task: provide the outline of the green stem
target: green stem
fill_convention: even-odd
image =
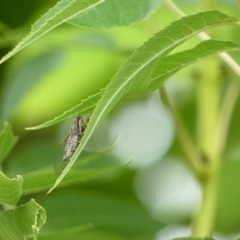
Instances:
[[[218,69],[215,73],[209,73],[213,66],[210,62],[210,65],[206,64],[199,73],[208,73],[208,76],[200,77],[198,89],[198,100],[197,104],[199,108],[198,115],[199,128],[198,141],[198,146],[208,161],[205,167],[205,176],[200,180],[203,191],[203,199],[201,209],[193,221],[193,235],[196,237],[205,237],[211,235],[213,228],[214,218],[217,199],[218,177],[221,166],[221,152],[223,151],[226,139],[228,128],[234,105],[236,101],[239,91],[239,87],[234,88],[234,84],[232,83],[231,87],[223,102],[223,106],[220,115],[218,110],[219,100],[219,96]],[[240,77],[240,66],[226,53],[220,53],[219,55],[226,64]],[[164,0],[165,4],[173,13],[179,17],[187,16],[172,0]],[[200,39],[204,40],[211,39],[204,31],[198,34]],[[209,1],[205,0],[203,4],[209,4]],[[210,1],[212,5],[214,1]],[[238,0],[238,5],[240,1]],[[217,117],[219,117],[217,122]]]
[[[219,118],[216,129],[215,139],[217,147],[219,150],[219,152],[223,152],[223,151],[225,147],[227,136],[233,111],[237,101],[239,94],[240,89],[239,84],[238,82],[234,80],[230,84],[226,93],[223,100],[222,105],[219,116]]]
[[[213,172],[209,175],[201,182],[203,191],[203,196],[201,210],[194,220],[192,227],[192,235],[195,237],[203,238],[208,237],[212,235],[212,231],[214,226],[215,214],[217,198],[218,180],[218,175],[219,177],[218,171]]]
[[[214,58],[208,58],[200,63],[200,68],[199,70],[200,76],[198,80],[197,92],[198,122],[198,145],[201,150],[209,157],[211,157],[215,155],[214,139],[219,109],[219,68],[218,61]]]
[[[184,124],[178,111],[176,105],[175,107],[174,101],[171,101],[164,88],[161,88],[159,92],[163,102],[165,103],[168,108],[172,116],[174,123],[178,140],[187,158],[191,164],[194,170],[197,174],[200,174],[202,170],[202,163],[200,154],[196,146],[188,132],[187,129]]]
[[[195,218],[193,224],[193,236],[198,237],[202,237],[211,236],[213,228],[216,204],[217,198],[216,198],[218,182],[218,176],[220,165],[220,154],[219,149],[216,145],[215,136],[216,130],[216,126],[219,114],[220,92],[219,90],[220,80],[219,64],[216,58],[209,58],[200,63],[200,76],[198,80],[197,96],[198,118],[198,146],[203,155],[206,160],[204,174],[200,177],[200,181],[202,188],[203,196],[201,209]]]

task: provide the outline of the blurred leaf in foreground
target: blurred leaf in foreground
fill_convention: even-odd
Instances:
[[[18,138],[13,134],[11,127],[8,123],[5,123],[4,128],[1,130],[0,135],[0,163],[4,161],[5,158],[9,153],[12,149],[16,142]]]

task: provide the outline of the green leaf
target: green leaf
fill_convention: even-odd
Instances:
[[[184,51],[171,55],[167,57],[156,66],[156,69],[152,75],[150,85],[148,86],[148,90],[153,90],[158,89],[163,82],[165,80],[172,75],[181,69],[203,58],[213,54],[220,53],[226,51],[240,50],[240,46],[236,44],[229,41],[209,40],[202,42],[192,49]]]
[[[143,236],[147,239],[154,239],[154,236],[157,230],[163,226],[163,224],[153,219],[145,209],[134,199],[125,196],[117,193],[112,189],[110,194],[106,192],[110,190],[102,190],[100,184],[96,184],[100,190],[96,188],[88,189],[81,188],[80,186],[60,189],[47,197],[49,198],[42,199],[42,205],[44,205],[48,214],[48,231],[41,231],[41,235],[44,236],[53,231],[57,232],[60,230],[65,236],[72,233],[68,231],[79,226],[92,223],[94,227],[87,231],[83,231],[78,233],[73,232],[70,239],[106,239],[103,236],[110,234],[114,237],[109,239],[139,239]],[[77,238],[75,234],[79,234]],[[86,237],[91,235],[91,238]]]
[[[100,91],[100,92],[96,94],[91,96],[84,100],[79,104],[71,109],[65,112],[61,115],[47,122],[37,126],[33,127],[26,128],[26,130],[35,130],[47,127],[62,121],[70,117],[75,116],[79,114],[81,114],[94,108],[101,97],[103,91]]]
[[[8,176],[14,176],[17,174],[21,174],[24,179],[22,190],[22,195],[30,194],[48,190],[54,183],[57,177],[54,171],[53,164],[58,152],[60,146],[62,145],[55,146],[47,142],[36,141],[23,147],[18,151],[11,155],[9,163],[5,169]],[[61,186],[68,186],[73,184],[80,183],[96,179],[100,182],[109,181],[114,178],[125,169],[125,167],[115,162],[106,154],[109,150],[107,149],[101,152],[83,152],[77,162],[66,177],[61,183]]]
[[[230,24],[237,24],[239,20],[236,18],[228,16],[220,12],[214,10],[182,18],[182,19],[173,23],[168,27],[161,31],[142,46],[134,52],[134,53],[130,58],[121,68],[112,79],[110,83],[107,87],[96,107],[91,117],[82,139],[75,153],[64,170],[55,183],[55,185],[49,190],[51,191],[59,184],[70,169],[74,163],[89,139],[101,122],[113,108],[122,97],[128,93],[134,91],[147,89],[151,83],[151,75],[154,70],[156,65],[160,64],[160,62],[171,51],[186,40],[200,32],[215,26]]]
[[[161,62],[157,65],[155,70],[151,78],[151,82],[148,88],[150,90],[154,90],[160,87],[163,81],[181,69],[193,63],[202,58],[207,56],[225,51],[239,50],[240,46],[236,44],[229,41],[208,40],[203,42],[202,42],[195,47],[189,50],[184,51],[168,56]],[[61,115],[45,123],[35,127],[25,128],[28,130],[34,130],[44,128],[50,126],[66,119],[70,117],[75,116],[80,113],[83,113],[95,107],[97,103],[101,98],[102,92],[101,92],[89,97],[73,108],[65,112]]]
[[[37,171],[24,175],[23,195],[24,194],[28,194],[46,190],[50,188],[54,182],[56,178],[56,176],[54,173],[52,168],[47,168],[49,169],[44,169]],[[75,183],[79,183],[103,177],[107,175],[112,175],[118,173],[119,173],[119,171],[123,169],[123,167],[118,165],[119,166],[105,167],[97,169],[91,169],[83,170],[71,169],[65,179],[61,182],[61,186],[67,186]]]
[[[1,130],[0,135],[0,163],[3,162],[3,161],[12,149],[17,141],[18,138],[13,134],[10,124],[6,122],[4,125],[4,128]]]
[[[0,60],[0,64],[2,63],[11,57],[31,43],[51,30],[70,19],[75,16],[79,15],[85,11],[95,7],[97,5],[103,2],[105,0],[63,0],[59,2],[42,17],[33,25],[31,30],[29,34],[11,51]]]
[[[16,204],[21,196],[22,190],[22,186],[23,180],[21,176],[17,176],[16,178],[10,179],[5,176],[1,171],[0,173],[0,184],[1,188],[0,195],[0,204],[4,203],[12,205]]]
[[[105,27],[109,28],[113,27],[122,26],[127,26],[134,23],[144,20],[146,18],[156,10],[159,5],[163,0],[140,0],[136,1],[122,0],[106,0],[103,4],[99,5],[85,13],[80,16],[75,17],[68,21],[68,22],[77,26],[94,27],[98,28]]]
[[[30,200],[27,204],[5,212],[0,215],[0,239],[3,240],[23,240],[27,238],[25,237],[34,237],[35,240],[36,235],[43,224],[45,223],[46,219],[46,214],[44,209],[33,200]]]

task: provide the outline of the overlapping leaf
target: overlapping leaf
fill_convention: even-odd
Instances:
[[[169,56],[164,59],[161,63],[157,65],[155,70],[151,77],[150,84],[147,89],[150,90],[154,90],[160,87],[164,80],[165,80],[172,75],[181,69],[193,63],[202,58],[213,54],[220,53],[224,51],[229,51],[240,50],[240,46],[236,44],[229,41],[208,40],[203,42],[202,42],[192,49],[180,52]]]
[[[33,25],[31,30],[29,34],[10,52],[6,55],[0,60],[0,64],[5,61],[25,47],[40,37],[61,24],[65,22],[73,17],[78,15],[94,7],[98,4],[103,2],[105,0],[63,0],[58,3],[51,9]]]
[[[14,209],[6,211],[0,215],[0,240],[6,240],[10,239],[15,240],[26,239],[27,236],[35,237],[46,218],[44,209],[32,200],[25,205]],[[21,197],[22,191],[23,178],[21,176],[11,179],[7,178],[1,171],[0,173],[0,184],[1,188],[0,195],[0,204],[4,204],[15,205]],[[0,134],[1,158],[2,161],[12,148],[16,141],[16,137],[14,136],[9,124],[5,124],[5,128],[1,132]]]
[[[145,89],[150,90],[154,90],[160,87],[161,84],[169,77],[181,69],[207,56],[225,51],[229,51],[240,50],[240,46],[236,44],[229,41],[208,40],[203,42],[202,42],[195,47],[189,50],[184,51],[165,57],[156,67],[151,77],[149,86]],[[101,97],[102,92],[100,92],[82,101],[80,104],[65,112],[61,115],[55,118],[35,127],[30,127],[26,130],[35,130],[51,126],[68,118],[84,112],[94,108]]]
[[[31,200],[26,204],[22,206],[18,207],[14,209],[8,210],[0,214],[0,240],[17,240],[26,239],[26,237],[30,237],[35,238],[39,230],[46,220],[46,214],[44,209],[33,200]],[[16,178],[11,179],[7,178],[4,174],[0,172],[0,184],[1,188],[0,195],[0,204],[6,204],[15,205],[18,201],[21,196],[22,190],[22,186],[23,180],[21,176],[17,176]]]
[[[228,16],[220,12],[214,10],[214,11],[205,12],[184,18],[172,24],[157,34],[137,50],[115,75],[106,89],[101,99],[95,109],[89,122],[83,138],[78,148],[67,166],[57,180],[54,186],[50,191],[56,187],[67,173],[74,163],[85,145],[93,133],[100,123],[123,96],[131,91],[148,89],[151,85],[151,80],[152,74],[157,66],[160,66],[161,61],[176,47],[191,37],[211,27],[229,24],[236,24],[239,20],[236,18]]]

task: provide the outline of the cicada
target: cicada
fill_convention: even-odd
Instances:
[[[86,123],[84,123],[83,118],[80,116],[78,116],[75,120],[71,126],[68,136],[64,142],[63,147],[63,153],[62,157],[57,159],[55,163],[55,171],[57,175],[61,174],[61,173],[68,163],[69,162],[68,160],[72,157],[76,150],[87,126],[87,122],[89,121],[89,117]]]

